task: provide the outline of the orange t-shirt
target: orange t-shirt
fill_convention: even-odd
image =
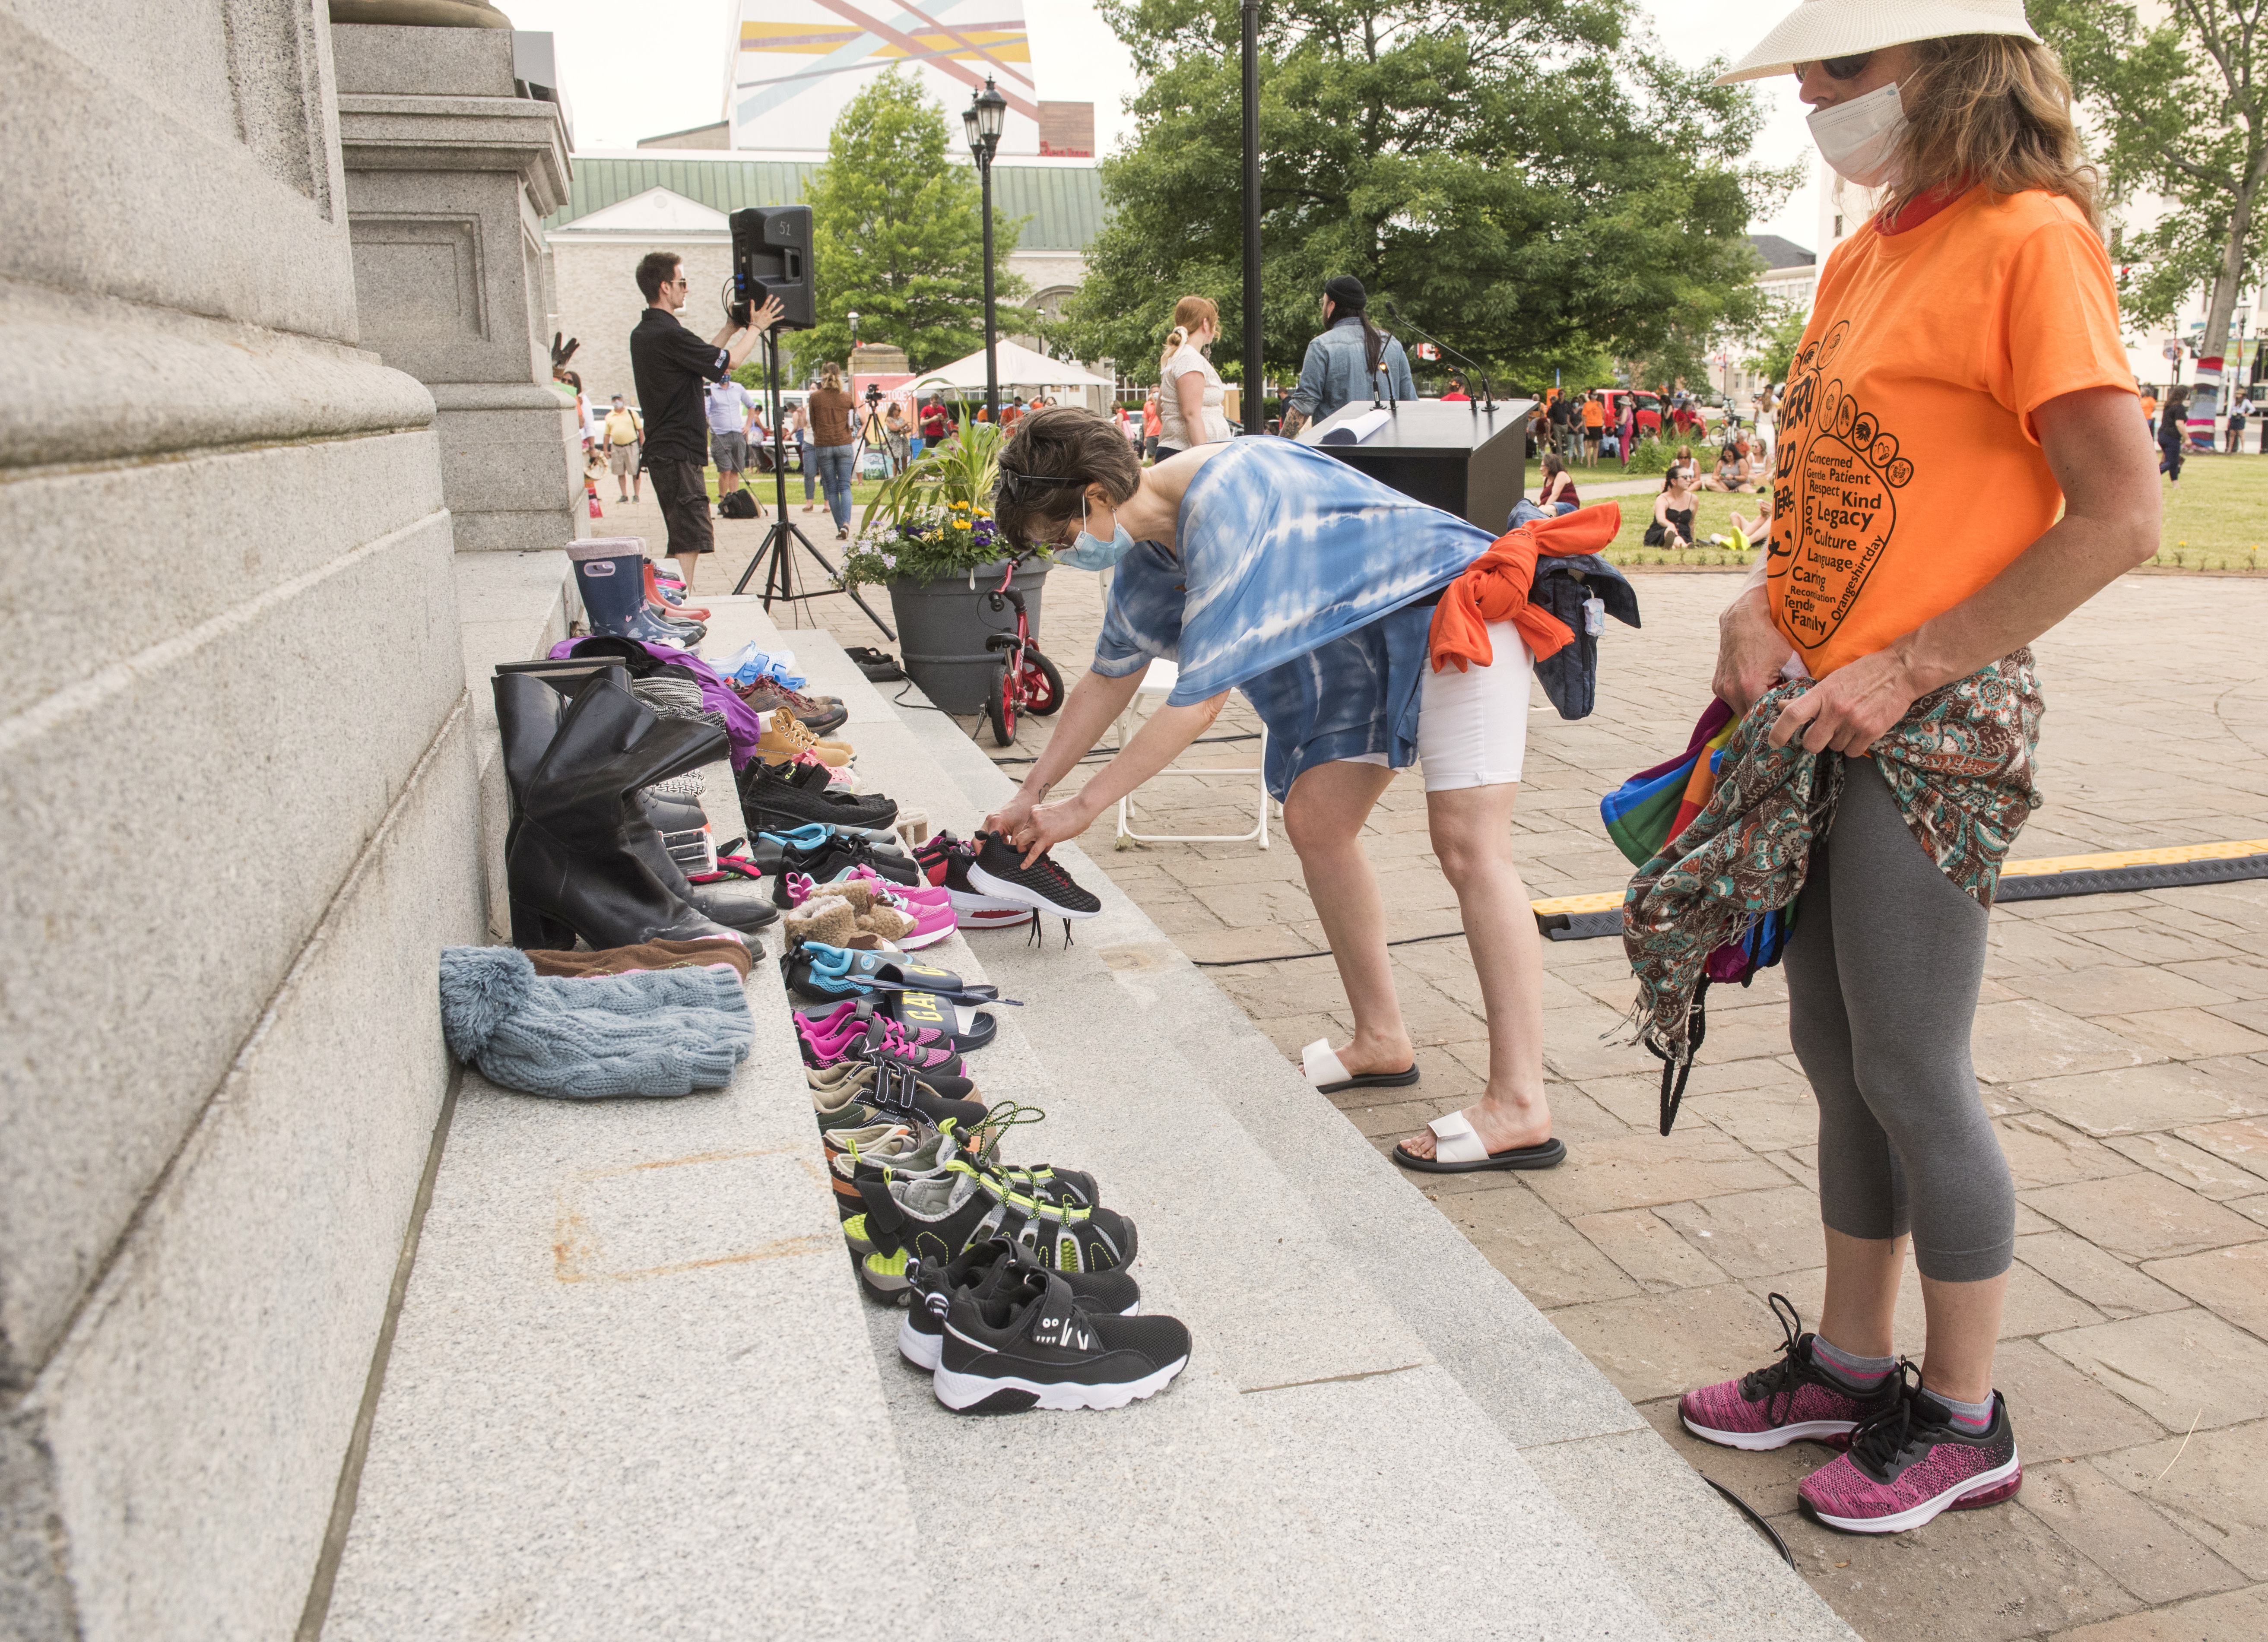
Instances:
[[[2103,246],[2071,201],[2039,191],[1999,196],[1979,188],[1898,232],[1854,233],[1830,252],[1779,411],[1768,586],[1775,621],[1815,678],[1885,647],[1984,586],[2054,523],[2062,498],[2029,419],[2039,405],[2072,392],[2103,387],[2134,391],[2120,329],[2112,268]]]
[[[1587,429],[1602,429],[1604,424],[1604,413],[1602,405],[1597,401],[1587,401],[1582,407],[1583,422]]]

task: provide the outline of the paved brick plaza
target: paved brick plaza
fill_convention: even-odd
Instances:
[[[1780,1338],[1763,1297],[1781,1291],[1814,1321],[1821,1292],[1810,1100],[1788,1045],[1780,973],[1712,996],[1709,1041],[1673,1138],[1655,1133],[1655,1064],[1618,1029],[1633,992],[1617,942],[1547,944],[1546,1056],[1565,1166],[1539,1176],[1483,1176],[1431,1186],[1440,1207],[1697,1465],[1774,1521],[1809,1580],[1871,1642],[2054,1636],[2110,1642],[2268,1635],[2268,881],[2013,905],[1998,910],[1977,1037],[1977,1068],[2019,1185],[2019,1242],[1999,1371],[2029,1463],[2019,1501],[1882,1539],[1832,1535],[1794,1514],[1795,1483],[1829,1455],[1815,1445],[1749,1455],[1685,1439],[1674,1416],[1676,1390],[1768,1361]],[[2049,708],[2041,754],[2045,806],[2017,843],[2018,858],[2268,836],[2268,580],[2139,575],[2119,582],[2038,646]],[[1628,872],[1596,818],[1599,792],[1682,746],[1705,696],[1728,575],[1650,573],[1637,580],[1646,627],[1605,639],[1598,711],[1580,724],[1534,711],[1518,825],[1529,892],[1537,897],[1619,888]],[[1142,908],[1201,963],[1311,952],[1322,943],[1289,844],[1111,846],[1106,821],[1084,843]],[[1388,1090],[1340,1097],[1346,1116],[1380,1148],[1476,1095],[1486,1064],[1477,988],[1460,939],[1395,948],[1396,980],[1425,1075],[1420,1101]],[[1412,777],[1391,788],[1370,829],[1396,938],[1454,931],[1456,905],[1427,848],[1422,789]],[[1351,1026],[1327,956],[1208,971],[1285,1051]],[[1157,784],[1144,830],[1229,832],[1249,823],[1249,777]],[[1084,663],[1101,619],[1096,578],[1064,571],[1049,580],[1044,645],[1070,674]],[[762,521],[718,524],[721,554],[701,581],[717,592],[762,537]],[[823,623],[850,644],[880,641],[843,600],[821,605]],[[1897,1345],[1919,1352],[1920,1298],[1910,1270]],[[660,531],[650,508],[609,507],[608,529]],[[1049,727],[1036,720],[1014,747],[995,756],[1028,759]],[[1223,764],[1250,761],[1244,741],[1204,750]],[[1254,727],[1239,703],[1216,734]]]

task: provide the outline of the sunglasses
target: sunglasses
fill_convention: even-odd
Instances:
[[[1857,77],[1866,70],[1873,54],[1868,53],[1818,60],[1817,63],[1832,80],[1846,82]],[[1793,71],[1799,79],[1805,77],[1811,64],[1800,63],[1793,65]]]

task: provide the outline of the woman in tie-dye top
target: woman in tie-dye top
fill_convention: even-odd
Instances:
[[[1491,1021],[1491,1074],[1483,1100],[1405,1144],[1400,1160],[1424,1168],[1543,1167],[1560,1160],[1542,1081],[1541,952],[1509,839],[1525,740],[1532,657],[1509,622],[1491,623],[1496,664],[1438,673],[1426,665],[1432,602],[1491,545],[1485,531],[1388,489],[1319,450],[1274,438],[1200,446],[1145,471],[1105,421],[1064,409],[1031,418],[1003,454],[995,516],[1009,538],[1049,547],[1075,568],[1117,567],[1097,652],[1020,791],[986,823],[1032,853],[1078,835],[1187,747],[1215,721],[1232,688],[1246,695],[1269,729],[1266,769],[1358,1024],[1351,1044],[1308,1046],[1307,1073],[1323,1090],[1415,1084],[1419,1077],[1390,976],[1382,892],[1359,842],[1364,822],[1397,770],[1423,761],[1433,850],[1458,895]],[[1179,677],[1165,704],[1078,794],[1048,804],[1042,799],[1120,715],[1153,660],[1174,662]]]

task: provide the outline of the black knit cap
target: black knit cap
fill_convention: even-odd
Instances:
[[[1366,289],[1359,278],[1351,275],[1335,276],[1325,284],[1324,294],[1334,303],[1336,315],[1342,316],[1360,314],[1366,311],[1367,299]]]

